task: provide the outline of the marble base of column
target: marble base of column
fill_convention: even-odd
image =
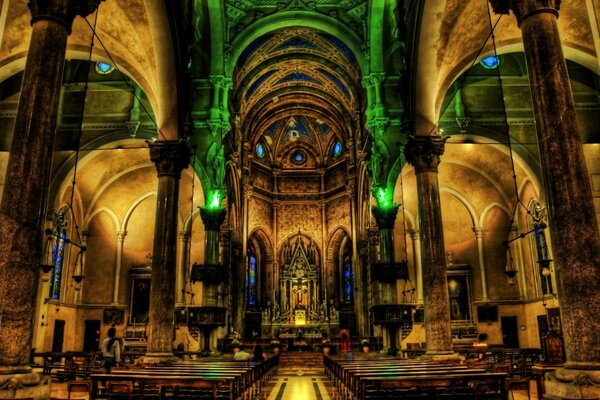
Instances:
[[[2,366],[0,369],[0,389],[0,399],[19,398],[31,398],[35,400],[47,400],[50,396],[50,377],[34,371],[28,366]]]
[[[600,398],[600,363],[565,363],[564,367],[551,372],[547,373],[545,377],[545,399],[562,399],[566,398],[573,399],[593,399]]]

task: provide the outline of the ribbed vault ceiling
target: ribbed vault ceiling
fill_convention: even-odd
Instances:
[[[361,77],[360,68],[354,54],[340,39],[329,34],[312,29],[295,27],[282,29],[263,35],[250,44],[240,55],[234,71],[234,105],[239,108],[243,131],[254,148],[259,142],[264,146],[268,158],[277,165],[296,141],[302,141],[302,146],[315,156],[317,164],[325,165],[335,142],[344,141],[352,131],[355,110],[359,110],[362,96],[360,83]]]

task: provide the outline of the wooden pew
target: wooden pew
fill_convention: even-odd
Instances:
[[[382,398],[381,392],[385,390],[431,387],[455,387],[459,382],[463,385],[466,383],[472,385],[478,382],[492,383],[499,391],[499,398],[503,400],[507,400],[507,394],[505,388],[506,373],[493,373],[485,372],[469,373],[463,371],[457,374],[453,374],[449,373],[445,374],[435,373],[415,375],[394,374],[362,377],[360,383],[360,389],[358,395],[354,398],[365,399],[366,387],[373,387],[375,392],[374,399]]]

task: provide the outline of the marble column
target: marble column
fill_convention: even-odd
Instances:
[[[150,144],[150,158],[155,163],[158,174],[158,190],[152,261],[152,273],[148,330],[148,346],[144,362],[149,363],[169,362],[174,359],[172,352],[174,336],[174,316],[176,268],[177,220],[179,188],[179,181],[182,170],[188,167],[190,158],[190,151],[185,142],[181,141],[158,141]]]
[[[543,1],[525,0],[521,1],[495,0],[492,4],[495,12],[507,14],[511,9],[516,16],[522,35],[532,92],[540,156],[549,209],[549,226],[553,241],[554,261],[567,362],[565,368],[556,372],[555,378],[564,385],[556,385],[553,378],[547,394],[556,398],[563,395],[589,397],[599,397],[600,385],[587,383],[600,381],[600,319],[600,239],[595,214],[589,176],[587,172],[574,101],[557,22],[560,0],[549,0]],[[582,377],[584,373],[594,377]],[[569,388],[570,384],[577,387]]]
[[[40,250],[42,246],[42,230],[54,142],[57,114],[67,40],[74,18],[78,15],[87,16],[95,10],[100,1],[54,0],[32,0],[28,3],[32,16],[32,33],[21,87],[0,210],[0,274],[11,279],[0,279],[0,375],[10,374],[25,385],[21,390],[10,385],[5,389],[0,390],[0,397],[49,397],[49,385],[35,386],[41,379],[38,373],[32,373],[29,363],[40,263]],[[35,390],[28,391],[27,388],[36,386]]]
[[[487,287],[487,276],[485,264],[485,256],[483,242],[483,227],[473,227],[472,229],[475,234],[477,241],[479,262],[480,272],[481,285],[482,295],[482,301],[489,301]]]
[[[413,256],[416,274],[417,298],[417,307],[422,307],[424,302],[423,301],[423,286],[422,263],[421,252],[420,235],[420,231],[417,229],[411,229],[409,232],[412,242],[413,246]]]
[[[119,301],[120,278],[122,266],[122,259],[124,243],[125,238],[127,234],[127,231],[117,231],[117,247],[116,262],[114,278],[113,300],[112,305],[118,305]]]
[[[426,340],[426,354],[432,356],[440,356],[452,354],[452,337],[450,323],[450,313],[443,228],[440,201],[439,185],[437,176],[440,157],[444,151],[444,146],[447,139],[437,135],[411,137],[406,145],[404,150],[407,161],[414,166],[417,179],[418,203],[421,237],[423,272],[423,285]]]
[[[186,302],[185,293],[185,287],[187,275],[188,257],[188,252],[189,242],[191,235],[191,231],[178,231],[179,239],[179,250],[177,279],[176,296],[176,306],[181,307],[185,306]]]

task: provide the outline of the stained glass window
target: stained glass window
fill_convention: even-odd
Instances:
[[[341,155],[343,148],[342,143],[338,141],[339,142],[336,142],[333,148],[333,156],[337,158],[338,157]]]
[[[259,157],[262,158],[265,156],[265,149],[262,143],[258,143],[256,147],[256,152]]]
[[[109,64],[101,62],[98,62],[96,65],[96,72],[103,75],[111,73],[114,69],[114,67]]]
[[[343,283],[344,303],[353,303],[353,292],[354,280],[352,270],[352,265],[351,258],[348,254],[344,257],[343,268]]]
[[[500,63],[500,61],[499,57],[495,56],[491,56],[484,58],[480,63],[484,69],[494,69],[498,67]]]
[[[55,300],[59,300],[60,294],[62,273],[62,269],[64,258],[64,251],[66,240],[66,231],[67,230],[63,229],[60,234],[53,246],[53,263],[54,267],[50,283],[50,298]]]
[[[246,281],[247,299],[248,305],[257,305],[257,260],[252,250],[250,250],[247,257],[246,276]]]

